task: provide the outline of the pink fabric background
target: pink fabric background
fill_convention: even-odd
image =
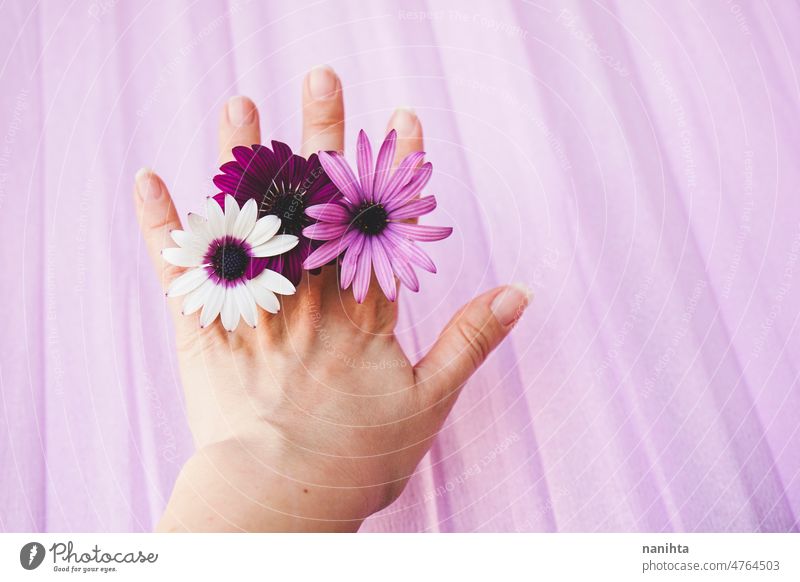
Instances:
[[[515,332],[473,380],[400,502],[367,522],[366,530],[437,531],[796,531],[800,509],[799,281],[800,233],[800,86],[796,65],[800,51],[800,7],[792,2],[454,2],[114,2],[16,2],[0,6],[0,283],[2,336],[0,350],[0,530],[149,530],[162,509],[181,462],[191,452],[163,298],[140,241],[130,196],[134,171],[148,164],[165,176],[182,214],[200,209],[203,197],[213,193],[217,113],[228,96],[245,93],[258,101],[266,135],[298,144],[301,78],[320,61],[334,65],[344,81],[351,147],[358,127],[378,136],[395,105],[412,105],[423,119],[429,156],[436,170],[429,189],[441,202],[431,222],[455,225],[455,236],[430,248],[442,274],[423,278],[422,293],[404,296],[399,334],[415,360],[458,306],[478,292],[516,279],[532,285],[537,298]]]

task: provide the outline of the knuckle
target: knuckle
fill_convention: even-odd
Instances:
[[[320,133],[332,129],[343,130],[343,118],[341,112],[337,108],[327,107],[322,108],[316,109],[309,111],[306,125],[310,133]]]
[[[491,343],[486,325],[480,325],[469,319],[461,319],[456,326],[456,331],[462,339],[465,351],[474,367],[478,367],[488,356],[491,351]]]
[[[186,270],[185,268],[172,265],[162,260],[163,267],[162,270],[162,279],[166,287],[174,280],[183,274]]]
[[[159,212],[151,217],[147,224],[147,227],[151,234],[162,235],[165,237],[169,234],[169,230],[181,227],[175,224],[172,213],[166,212]]]

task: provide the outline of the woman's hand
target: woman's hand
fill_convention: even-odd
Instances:
[[[282,310],[275,316],[260,310],[257,328],[241,326],[233,333],[226,332],[218,321],[201,330],[197,315],[183,316],[178,299],[168,299],[175,323],[180,370],[197,451],[182,470],[158,530],[332,531],[357,530],[364,518],[396,500],[458,397],[461,387],[510,330],[529,300],[525,288],[516,286],[498,288],[477,297],[458,312],[429,353],[414,366],[407,360],[394,335],[398,304],[387,301],[373,280],[366,302],[356,305],[351,292],[339,290],[336,267],[326,267],[319,276],[305,275],[294,296],[282,297]],[[303,154],[344,149],[344,109],[340,80],[329,67],[317,67],[304,79]],[[159,251],[172,245],[168,233],[182,225],[163,180],[146,169],[137,173],[135,199],[145,243],[165,287],[185,270],[163,263]],[[232,146],[260,143],[259,114],[249,98],[233,97],[221,114],[219,136],[221,161],[230,160]],[[423,147],[422,128],[412,111],[398,108],[388,126],[398,131],[397,161]]]

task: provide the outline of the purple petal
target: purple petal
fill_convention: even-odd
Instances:
[[[309,178],[313,179],[314,176],[319,177],[324,173],[320,171],[320,165],[318,156],[316,153],[312,153],[308,158],[306,162],[305,167],[304,178]]]
[[[343,237],[328,241],[324,243],[310,254],[303,263],[303,268],[309,270],[317,268],[325,265],[336,258],[349,247],[358,234],[357,231],[350,231]]]
[[[362,191],[366,199],[371,199],[372,193],[373,169],[373,159],[371,145],[367,136],[363,129],[359,133],[357,144],[357,167]]]
[[[323,181],[323,178],[319,178],[316,182],[325,182],[325,184],[319,187],[313,188],[306,193],[306,199],[309,205],[321,204],[333,201],[346,201],[335,184],[329,181],[329,179],[326,174]]]
[[[393,196],[391,200],[383,202],[389,212],[402,205],[407,201],[418,195],[428,182],[432,173],[432,164],[429,162],[424,164],[417,170],[412,179]]]
[[[387,229],[383,233],[395,246],[395,251],[412,263],[429,272],[433,273],[437,272],[435,265],[428,255],[411,241]]]
[[[417,218],[431,212],[436,208],[437,204],[436,200],[434,196],[427,196],[422,198],[411,201],[393,211],[389,212],[389,218],[392,220],[399,220]]]
[[[266,268],[283,274],[284,271],[287,253],[284,254],[267,258]],[[262,259],[254,259],[253,263],[254,262]]]
[[[452,227],[441,227],[397,222],[392,222],[387,226],[386,230],[390,230],[404,236],[409,239],[427,242],[431,242],[441,240],[448,237],[453,231]]]
[[[300,258],[297,253],[292,253],[285,258],[284,267],[281,273],[296,287],[299,283],[302,277],[303,270]]]
[[[357,261],[356,272],[353,283],[353,287],[354,297],[357,303],[363,303],[367,295],[369,287],[372,272],[371,263],[371,252],[370,245],[365,241],[363,245]]]
[[[250,171],[252,160],[255,156],[255,152],[252,148],[244,146],[237,146],[232,149],[232,153],[236,161],[244,171]]]
[[[304,210],[309,217],[322,221],[332,223],[349,224],[351,219],[350,214],[346,208],[338,204],[331,203],[309,206]]]
[[[383,203],[388,203],[412,178],[419,169],[420,163],[424,160],[425,152],[413,152],[404,158],[394,173],[387,184],[382,197]]]
[[[316,223],[304,228],[302,232],[303,236],[313,240],[323,240],[325,241],[340,237],[348,230],[349,224]]]
[[[302,183],[305,176],[306,166],[306,159],[296,154],[291,157],[291,163],[293,170],[290,180],[292,188],[298,189]]]
[[[252,258],[248,267],[247,272],[247,278],[252,279],[260,275],[274,257],[268,258]],[[271,266],[269,266],[270,269],[279,271]]]
[[[372,199],[377,202],[381,201],[383,196],[385,187],[388,182],[395,153],[396,147],[396,132],[393,128],[387,136],[382,145],[378,155],[376,163]]]
[[[256,171],[256,174],[264,181],[266,186],[270,185],[278,173],[279,167],[274,153],[268,147],[257,145],[253,147],[255,153],[252,159],[252,165]]]
[[[308,159],[305,165],[305,169],[303,179],[304,187],[306,191],[306,197],[310,197],[321,189],[327,186],[332,186],[329,178],[322,167],[320,163],[318,155],[314,152]]]
[[[351,204],[357,204],[363,200],[355,177],[348,164],[340,154],[336,152],[319,152],[320,162],[333,183],[334,183]]]
[[[274,155],[268,148],[258,145],[250,147],[238,146],[232,149],[235,160],[222,165],[220,169],[225,173],[235,177],[245,175],[249,177],[252,183],[258,183],[259,190],[266,190],[273,181],[277,172],[277,165],[274,159]]]
[[[397,289],[389,257],[381,241],[380,237],[373,237],[369,239],[370,241],[370,246],[372,253],[372,261],[378,282],[386,297],[391,301],[396,301]]]
[[[239,162],[235,161],[231,161],[223,164],[219,169],[224,173],[230,175],[237,178],[241,178],[244,173],[242,167]]]
[[[287,144],[273,140],[271,143],[278,167],[278,171],[284,175],[289,174],[290,176],[293,170],[292,157],[292,150]]]
[[[340,284],[342,289],[347,289],[352,282],[356,273],[357,269],[358,258],[363,247],[364,241],[367,239],[363,236],[356,236],[348,248],[342,261],[341,266]]]
[[[213,178],[213,182],[219,189],[225,193],[230,194],[236,197],[255,198],[260,198],[264,193],[264,189],[255,181],[251,179],[248,175],[244,175],[239,179],[226,174],[218,174]]]

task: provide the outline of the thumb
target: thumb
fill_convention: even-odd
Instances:
[[[488,356],[508,334],[529,304],[531,293],[527,287],[521,284],[515,284],[494,289],[477,297],[464,306],[449,322],[432,348],[415,367],[416,383],[437,403],[444,401],[448,412],[461,387],[483,363]]]

